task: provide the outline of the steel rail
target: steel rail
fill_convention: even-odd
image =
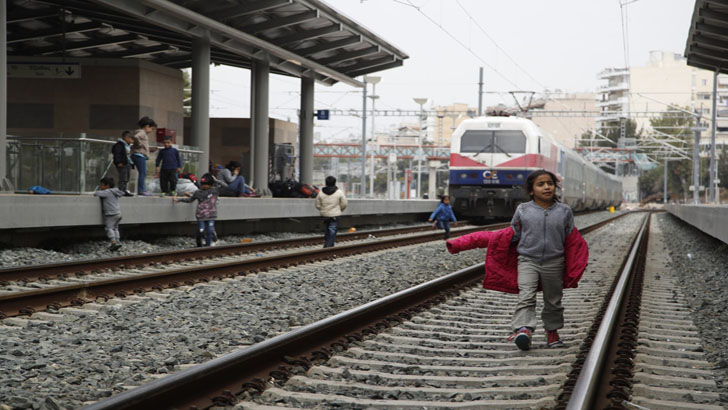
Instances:
[[[0,269],[0,283],[10,281],[47,279],[72,274],[112,268],[120,268],[157,263],[177,262],[187,259],[195,259],[235,254],[250,253],[266,250],[307,246],[321,244],[325,241],[323,234],[309,237],[237,244],[213,247],[203,247],[125,256],[39,265],[32,265]],[[371,236],[376,237],[396,235],[424,231],[431,229],[430,225],[421,225],[416,227],[400,228],[385,230],[372,230],[350,233],[342,233],[336,236],[339,242],[365,239]],[[488,229],[502,224],[485,225],[481,229]]]
[[[270,269],[290,266],[385,249],[442,239],[442,232],[434,232],[379,240],[333,247],[302,251],[267,257],[254,258],[230,262],[211,264],[122,277],[110,279],[50,287],[36,290],[0,295],[0,317],[14,316],[32,313],[52,307],[57,308],[65,306],[81,305],[89,301],[94,301],[98,298],[108,299],[114,296],[126,296],[127,292],[141,293],[147,290],[160,290],[166,287],[177,287],[181,283],[193,284],[197,282],[236,276]],[[450,232],[453,236],[457,236],[482,230],[482,227],[469,227]]]
[[[632,243],[631,251],[621,272],[613,294],[611,298],[583,366],[569,398],[566,408],[568,410],[584,410],[592,408],[592,404],[596,398],[596,394],[604,376],[603,372],[611,340],[614,333],[622,304],[631,278],[642,241],[647,239],[647,231],[651,214],[648,213],[643,221],[639,231]]]
[[[482,277],[484,264],[480,263],[377,300],[305,326],[224,356],[181,371],[87,406],[83,410],[115,410],[143,408],[188,408],[192,406],[206,408],[212,405],[211,397],[230,396],[243,390],[246,382],[258,377],[265,379],[268,374],[279,367],[283,358],[299,357],[345,337],[353,332],[381,321],[388,316],[404,312],[454,287],[468,284]],[[621,215],[586,227],[580,232],[590,232],[625,215]]]
[[[235,392],[240,391],[243,382],[271,368],[276,368],[282,356],[299,356],[322,345],[327,340],[334,341],[361,327],[365,324],[379,321],[384,317],[398,313],[435,295],[443,289],[478,279],[482,276],[484,267],[481,263],[379,299],[259,343],[230,354],[187,369],[85,407],[84,410],[112,410],[144,408],[186,408],[196,402],[202,409],[210,405],[209,398],[200,403],[200,397],[210,397],[228,391]]]

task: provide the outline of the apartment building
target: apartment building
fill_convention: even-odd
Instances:
[[[704,125],[710,130],[712,113],[713,72],[689,66],[685,58],[680,54],[664,51],[651,51],[646,65],[627,68],[606,68],[598,74],[598,79],[603,80],[603,84],[597,89],[596,106],[604,114],[596,118],[596,128],[618,121],[623,116],[629,116],[636,121],[639,129],[650,130],[649,118],[643,115],[629,115],[630,113],[659,112],[668,110],[670,105],[684,107],[702,113]],[[718,78],[718,112],[716,145],[728,143],[728,76],[720,74]],[[710,132],[702,132],[701,146],[710,145]]]

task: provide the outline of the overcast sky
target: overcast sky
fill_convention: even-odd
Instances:
[[[542,92],[547,89],[574,92],[593,92],[598,84],[597,73],[607,67],[622,67],[626,65],[623,38],[622,12],[626,17],[628,63],[632,66],[644,66],[652,49],[683,54],[695,0],[620,0],[596,0],[328,0],[327,3],[409,55],[403,66],[374,74],[383,78],[376,88],[378,109],[418,109],[412,97],[427,97],[427,107],[459,102],[477,106],[478,68],[484,66],[485,86],[484,106],[513,102],[507,91],[517,90]],[[247,117],[249,112],[250,73],[246,70],[227,67],[214,67],[212,73],[211,115],[215,117]],[[300,101],[298,79],[274,75],[271,79],[270,117],[295,121]],[[331,87],[316,84],[315,108],[362,109],[361,89],[341,84]],[[328,121],[316,121],[316,134],[328,141],[361,136],[361,119],[349,117],[333,117]],[[393,123],[413,123],[416,118],[376,119],[376,131],[384,131]]]

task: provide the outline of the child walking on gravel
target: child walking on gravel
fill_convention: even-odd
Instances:
[[[445,230],[445,239],[448,239],[450,236],[450,221],[457,222],[457,220],[450,205],[449,196],[445,195],[441,197],[441,201],[436,210],[432,213],[428,219],[428,222],[436,221],[436,226],[440,229]]]
[[[179,199],[175,195],[173,198],[173,203],[181,202],[185,202],[189,203],[195,200],[199,201],[196,208],[196,217],[198,221],[198,228],[196,234],[196,243],[198,247],[202,247],[202,239],[204,234],[206,246],[211,246],[214,235],[214,223],[217,216],[218,189],[213,188],[214,181],[210,174],[205,174],[200,179],[201,188],[188,197]],[[186,192],[185,195],[190,195]]]
[[[588,261],[588,246],[575,227],[573,213],[569,206],[560,202],[556,196],[559,181],[554,174],[545,170],[536,170],[527,177],[525,188],[532,200],[519,205],[514,214],[510,227],[498,231],[473,233],[447,242],[448,250],[452,253],[475,248],[490,248],[486,255],[484,288],[518,294],[518,301],[511,322],[512,333],[508,340],[514,342],[520,350],[530,350],[532,336],[536,327],[536,298],[538,290],[542,290],[544,306],[540,317],[546,331],[547,347],[552,348],[564,346],[557,330],[564,326],[564,309],[562,305],[563,288],[576,288]]]
[[[119,228],[119,223],[122,218],[118,199],[126,194],[119,189],[114,187],[114,179],[111,177],[105,177],[100,180],[99,190],[94,193],[94,195],[101,198],[102,204],[102,211],[105,228],[107,235],[111,242],[110,251],[115,251],[121,248]]]

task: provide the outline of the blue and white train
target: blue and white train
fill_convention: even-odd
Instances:
[[[451,204],[455,212],[462,217],[476,219],[510,218],[518,205],[531,199],[523,190],[526,178],[533,170],[546,169],[556,174],[562,187],[559,197],[575,211],[594,209],[604,209],[610,206],[618,206],[622,199],[622,182],[613,175],[607,173],[550,137],[530,120],[516,117],[481,117],[463,121],[454,132],[451,140],[449,186]]]

